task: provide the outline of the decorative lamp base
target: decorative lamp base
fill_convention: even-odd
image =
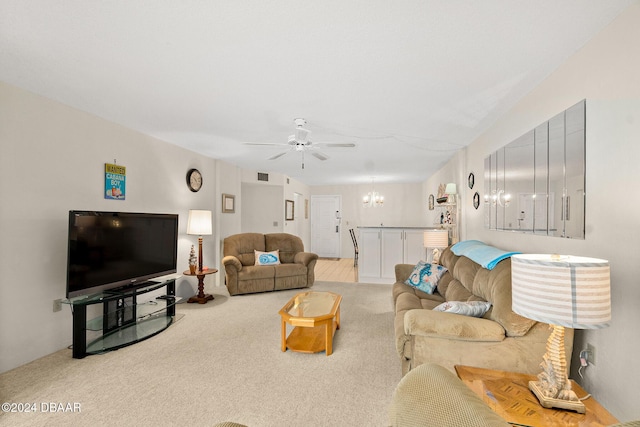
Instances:
[[[208,302],[209,300],[213,300],[214,299],[213,295],[209,294],[204,294],[203,296],[199,296],[197,295],[189,298],[187,302],[190,303],[195,303],[204,304]]]
[[[440,253],[441,255],[440,249],[436,248],[432,250],[432,264],[439,264],[440,260]]]
[[[539,401],[541,406],[545,408],[558,408],[563,409],[570,410],[583,414],[587,411],[586,410],[585,405],[580,401],[576,401],[553,398],[548,397],[544,396],[542,388],[539,385],[537,381],[529,381],[529,389],[535,394]]]

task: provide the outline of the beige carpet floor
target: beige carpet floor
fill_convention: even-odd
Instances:
[[[341,307],[341,328],[334,337],[334,353],[327,357],[325,353],[309,354],[281,351],[279,310],[298,290],[229,297],[224,286],[208,289],[216,298],[207,304],[178,304],[177,312],[185,316],[165,331],[140,343],[115,351],[78,360],[71,357],[71,350],[65,349],[0,375],[0,402],[36,404],[36,411],[29,413],[0,413],[0,426],[86,426],[107,425],[130,426],[211,426],[223,421],[235,421],[252,427],[269,426],[387,426],[387,411],[393,391],[401,377],[400,361],[394,347],[391,286],[353,283],[317,282],[312,289],[332,291],[343,295]],[[49,403],[79,405],[80,412],[43,412],[42,405],[50,407]]]

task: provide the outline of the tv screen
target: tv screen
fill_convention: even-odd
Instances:
[[[138,285],[153,278],[176,272],[178,227],[178,214],[133,213],[86,211],[69,211],[67,283],[67,298],[118,288]]]

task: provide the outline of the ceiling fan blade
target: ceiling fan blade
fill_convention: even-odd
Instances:
[[[284,151],[286,152],[283,152],[268,158],[268,160],[274,160],[279,158],[288,153],[288,151]]]
[[[318,158],[318,159],[323,161],[328,159],[328,156],[318,151],[312,151],[311,153],[314,157]]]
[[[286,146],[290,144],[276,143],[259,143],[249,142],[245,142],[244,145],[249,145],[268,146]]]
[[[352,148],[356,146],[354,143],[317,143],[314,145],[318,146],[329,147],[335,147]]]

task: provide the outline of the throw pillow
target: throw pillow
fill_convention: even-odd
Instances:
[[[279,254],[279,250],[268,252],[263,252],[254,250],[255,261],[255,265],[273,265],[280,264]]]
[[[445,267],[437,264],[430,264],[420,260],[414,268],[410,276],[405,282],[405,284],[412,286],[428,294],[433,294],[441,277],[447,270]]]
[[[482,301],[471,301],[467,302],[457,301],[447,301],[435,307],[433,310],[438,311],[459,314],[475,317],[481,317],[488,311],[491,306],[491,303]]]

